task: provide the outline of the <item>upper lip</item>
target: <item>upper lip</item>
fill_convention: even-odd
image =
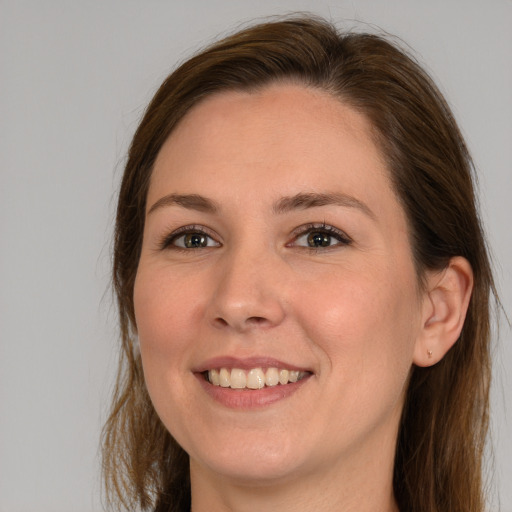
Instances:
[[[305,372],[311,372],[311,369],[299,366],[270,357],[264,356],[256,356],[245,358],[239,358],[231,356],[220,356],[206,360],[193,369],[193,372],[200,373],[213,369],[226,368],[236,368],[244,370],[250,370],[254,368],[270,368],[274,367],[280,369],[295,370]]]

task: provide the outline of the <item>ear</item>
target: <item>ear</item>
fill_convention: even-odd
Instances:
[[[416,365],[424,367],[434,365],[442,359],[458,339],[463,326],[473,287],[473,271],[468,261],[462,257],[453,257],[446,268],[441,271],[432,272],[427,275],[427,288],[423,305],[421,330],[417,339],[414,350],[413,360]]]

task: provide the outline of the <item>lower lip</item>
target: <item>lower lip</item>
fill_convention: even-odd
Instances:
[[[309,375],[294,383],[290,383],[283,385],[278,385],[255,390],[244,389],[240,390],[213,385],[206,380],[202,374],[195,374],[207,394],[217,402],[229,408],[233,409],[248,410],[268,406],[289,397],[300,389],[312,375]]]

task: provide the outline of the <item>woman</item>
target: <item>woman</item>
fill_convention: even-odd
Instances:
[[[324,20],[293,18],[248,28],[216,44],[186,62],[167,78],[152,100],[133,139],[119,197],[114,254],[114,283],[119,305],[122,340],[122,357],[111,415],[104,431],[104,457],[107,491],[127,509],[249,511],[272,507],[282,510],[483,511],[482,459],[487,428],[489,377],[489,297],[493,290],[492,276],[476,208],[471,175],[471,159],[450,110],[434,84],[411,57],[378,36],[339,33]]]

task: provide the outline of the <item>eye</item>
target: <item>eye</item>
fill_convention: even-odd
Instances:
[[[310,225],[302,227],[292,243],[292,245],[312,249],[319,249],[351,244],[351,239],[344,233],[340,230],[331,226],[324,224],[319,225]]]
[[[207,235],[198,231],[193,233],[187,233],[175,238],[173,242],[175,246],[190,249],[208,247],[219,245],[214,241]]]
[[[190,249],[197,249],[220,246],[220,243],[218,242],[203,230],[192,226],[186,226],[177,230],[165,237],[161,244],[161,249],[170,248],[174,248],[187,250]]]

